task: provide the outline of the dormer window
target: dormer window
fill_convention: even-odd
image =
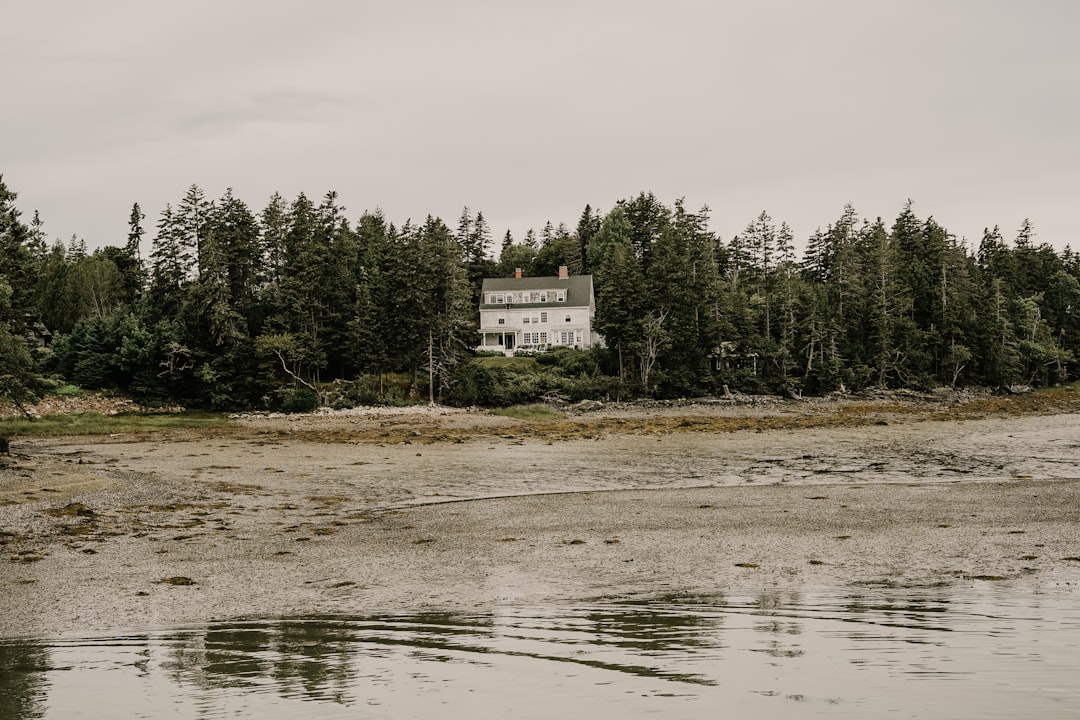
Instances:
[[[556,302],[565,302],[566,298],[566,290],[557,290],[556,293]]]

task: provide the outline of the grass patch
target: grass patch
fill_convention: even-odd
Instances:
[[[47,395],[66,397],[71,397],[83,395],[84,391],[76,385],[72,384],[58,384],[52,387],[48,387],[46,391]]]
[[[478,364],[486,367],[499,368],[508,368],[520,370],[530,370],[538,368],[538,364],[535,357],[531,356],[516,356],[512,357],[500,356],[485,356],[474,358],[474,361]]]
[[[41,416],[34,420],[23,418],[10,418],[0,419],[0,436],[42,436],[101,435],[119,433],[150,433],[163,430],[223,427],[231,423],[224,414],[194,412],[158,414],[152,413],[139,413],[121,414],[113,416],[90,412]]]
[[[533,404],[524,406],[514,406],[506,408],[493,409],[488,412],[494,415],[508,417],[520,420],[531,421],[542,421],[561,420],[566,418],[565,414],[548,406],[540,404]]]

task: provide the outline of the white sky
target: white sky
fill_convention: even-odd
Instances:
[[[1029,217],[1041,242],[1080,247],[1080,3],[1069,0],[657,0],[534,0],[256,1],[12,0],[0,17],[0,59],[5,70],[0,106],[0,169],[27,221],[39,209],[50,240],[81,236],[92,247],[125,242],[130,205],[140,202],[150,234],[166,202],[177,203],[192,182],[216,199],[229,187],[257,214],[275,190],[291,201],[301,190],[316,201],[333,189],[354,221],[365,209],[381,208],[397,224],[433,213],[454,227],[463,205],[485,213],[497,244],[508,227],[517,240],[549,219],[573,227],[587,202],[606,212],[616,200],[652,190],[666,204],[685,196],[687,208],[712,207],[712,229],[728,240],[763,210],[790,224],[800,244],[816,229],[836,220],[849,201],[862,216],[892,221],[909,197],[919,218],[931,217],[976,245],[984,227],[1000,224],[1007,238]]]

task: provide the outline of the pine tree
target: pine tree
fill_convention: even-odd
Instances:
[[[462,248],[464,255],[468,258],[476,255],[476,251],[471,244],[474,237],[473,229],[474,223],[472,212],[468,206],[464,206],[461,214],[459,218],[458,227],[455,236]]]
[[[571,272],[575,274],[588,274],[592,271],[588,263],[588,249],[594,237],[599,231],[601,223],[601,216],[595,212],[591,206],[587,204],[584,209],[578,221],[575,231],[575,236],[578,246],[578,254],[581,264],[578,268],[570,267]]]
[[[596,328],[617,355],[620,382],[626,382],[626,367],[633,359],[634,345],[642,335],[641,326],[645,313],[643,288],[644,276],[631,239],[632,228],[624,208],[618,204],[605,218],[589,249],[588,255],[594,278],[594,291],[596,295]]]
[[[356,293],[352,316],[349,321],[346,347],[359,372],[378,374],[381,380],[383,373],[390,369],[391,349],[388,344],[390,329],[396,321],[394,288],[387,279],[393,251],[392,232],[381,212],[370,213],[365,212],[356,224],[359,264],[356,280]]]
[[[0,275],[0,399],[12,402],[26,413],[24,405],[32,401],[36,395],[35,389],[36,383],[33,372],[33,363],[29,348],[25,340],[25,336],[14,330],[11,301],[13,294],[11,286],[6,282],[4,276]],[[0,177],[0,202],[2,202],[3,185]]]
[[[44,226],[44,222],[40,216],[39,211],[35,210],[32,218],[27,241],[27,247],[35,261],[40,262],[44,257],[48,251]]]
[[[257,284],[261,288],[270,283],[276,283],[280,281],[285,263],[285,238],[288,226],[288,206],[280,194],[275,192],[259,217],[259,228],[260,256],[265,258],[265,266],[258,275]]]
[[[1034,229],[1029,219],[1025,218],[1017,232],[1015,243],[1015,248],[1028,248],[1032,247],[1032,241],[1035,235]]]
[[[129,229],[125,249],[126,254],[137,260],[141,260],[141,244],[145,233],[142,225],[145,215],[142,211],[138,202],[135,202],[132,207],[128,222]]]
[[[743,234],[749,253],[755,292],[760,299],[761,329],[763,339],[768,343],[773,342],[772,323],[772,287],[774,280],[776,245],[776,228],[767,212],[762,211],[757,218],[746,227]]]
[[[194,263],[192,279],[199,276],[203,270],[204,262],[204,255],[203,241],[211,209],[211,204],[197,185],[191,184],[184,197],[177,206],[175,216],[175,229],[177,240],[184,249],[184,254],[194,259]]]
[[[708,207],[697,213],[686,211],[683,199],[675,201],[670,223],[662,232],[653,246],[652,261],[646,279],[648,309],[644,318],[643,350],[646,362],[654,350],[660,353],[656,358],[664,373],[656,381],[667,393],[688,394],[704,382],[707,387],[710,374],[709,357],[716,346],[717,334],[714,309],[719,298],[720,281],[715,253],[716,239],[708,229]],[[642,379],[652,374],[647,362],[642,367]]]
[[[0,173],[0,281],[7,280],[12,293],[8,299],[10,330],[18,337],[24,336],[32,323],[33,315],[35,286],[38,279],[38,265],[35,261],[32,246],[31,230],[20,220],[21,213],[14,203],[18,195],[7,188]]]
[[[621,202],[630,228],[630,241],[643,271],[647,272],[651,262],[652,248],[665,226],[670,223],[670,211],[651,193],[641,192],[635,199]]]
[[[149,309],[152,319],[174,318],[179,312],[186,287],[192,274],[194,260],[187,245],[182,242],[182,231],[171,205],[167,204],[157,224],[157,232],[153,240],[150,258],[151,264],[151,272]]]
[[[430,304],[427,314],[429,319],[427,365],[429,373],[429,401],[441,402],[469,348],[475,344],[475,325],[469,284],[460,247],[454,240],[449,230],[441,220],[429,216],[421,231],[421,247],[423,256],[428,260],[428,271],[425,275]]]
[[[465,249],[465,260],[468,265],[473,266],[481,265],[487,258],[488,251],[491,241],[491,230],[482,212],[477,211],[469,238],[469,242]]]
[[[902,385],[906,379],[903,371],[906,349],[904,338],[906,327],[904,320],[911,304],[906,289],[898,280],[898,255],[893,239],[880,219],[865,229],[861,243],[865,249],[866,268],[869,272],[868,321],[867,332],[864,336],[876,375],[876,385],[886,387],[891,379],[898,379]]]

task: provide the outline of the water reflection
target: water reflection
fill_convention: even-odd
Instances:
[[[1003,591],[948,593],[944,591],[867,588],[839,593],[767,591],[747,596],[674,597],[644,602],[497,609],[493,612],[261,619],[116,637],[0,642],[0,719],[71,717],[76,707],[92,716],[217,717],[327,717],[384,716],[499,717],[512,710],[517,717],[581,716],[581,708],[603,703],[611,716],[715,717],[720,708],[751,718],[785,717],[797,702],[800,715],[867,717],[890,714],[948,717],[1079,716],[1080,620],[1076,592],[1018,596]]]
[[[0,718],[9,718],[29,720],[44,717],[43,703],[48,689],[48,674],[53,668],[49,668],[49,652],[43,644],[35,641],[26,641],[16,644],[0,644]]]

